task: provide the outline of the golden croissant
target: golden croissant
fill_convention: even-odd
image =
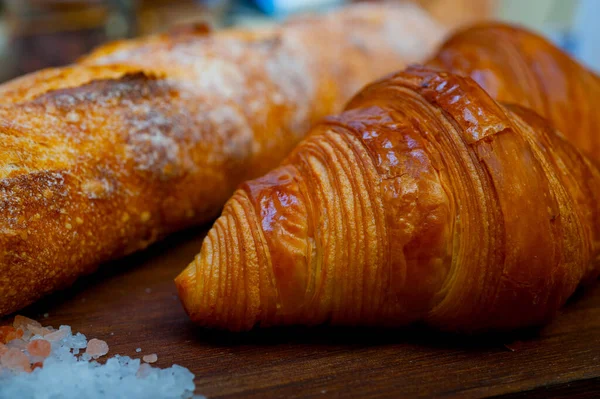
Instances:
[[[432,67],[412,67],[365,87],[349,104],[343,114],[320,122],[279,167],[258,179],[245,183],[232,197],[204,241],[199,255],[176,280],[182,302],[191,319],[202,325],[237,331],[260,325],[314,324],[399,326],[419,322],[445,330],[467,332],[513,329],[546,323],[581,283],[595,279],[600,271],[600,171],[544,118],[523,106],[498,103],[472,79]],[[561,79],[578,79],[575,74]]]
[[[600,160],[600,113],[597,109],[597,102],[600,97],[600,77],[582,67],[567,55],[544,38],[523,29],[503,24],[486,24],[472,27],[455,34],[445,42],[429,65],[435,66],[470,76],[498,101],[519,104],[535,111],[545,117],[575,145],[593,159]]]
[[[302,18],[281,26],[259,31],[234,30],[211,34],[195,29],[107,45],[74,65],[38,72],[0,86],[0,316],[10,313],[94,270],[99,263],[142,249],[169,233],[216,217],[229,196],[244,179],[259,176],[278,164],[318,119],[341,108],[360,87],[383,74],[428,56],[445,31],[418,8],[410,5],[357,5],[326,16]]]

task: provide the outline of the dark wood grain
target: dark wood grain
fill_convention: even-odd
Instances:
[[[189,322],[178,300],[172,279],[182,270],[199,250],[204,231],[189,231],[166,240],[147,251],[103,267],[99,272],[81,280],[72,288],[49,297],[21,313],[40,320],[46,312],[50,315],[43,323],[55,326],[67,324],[86,335],[106,340],[110,346],[110,353],[138,357],[150,353],[158,353],[158,366],[167,367],[175,363],[186,367],[196,374],[197,392],[210,397],[278,398],[347,397],[393,398],[422,396],[431,397],[469,397],[501,396],[516,398],[526,395],[536,397],[590,397],[600,395],[600,289],[594,288],[577,294],[552,324],[538,331],[523,331],[512,336],[458,337],[419,328],[395,330],[349,329],[321,327],[313,328],[281,328],[234,334],[199,329]],[[134,352],[137,347],[143,348],[141,353]]]

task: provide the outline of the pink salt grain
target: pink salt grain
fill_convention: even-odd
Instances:
[[[20,328],[24,330],[28,329],[28,326],[32,326],[40,328],[43,326],[38,322],[25,316],[17,315],[14,320],[13,323],[13,327],[16,328]]]
[[[41,362],[36,362],[32,364],[32,371],[36,369],[37,368],[43,368],[43,363]]]
[[[86,353],[94,358],[98,358],[107,354],[109,350],[108,344],[104,341],[100,340],[94,338],[89,341],[87,346]]]
[[[45,358],[49,356],[51,352],[51,345],[49,341],[43,339],[39,339],[30,342],[27,346],[27,350],[31,356],[37,356]]]
[[[15,329],[14,327],[10,326],[0,326],[0,342],[3,343],[7,343],[15,339],[18,339],[22,337],[24,333],[22,329]]]
[[[25,350],[27,346],[27,343],[23,340],[18,338],[10,341],[6,344],[7,348],[13,348],[21,350]]]
[[[0,360],[0,364],[5,367],[13,370],[31,372],[31,366],[28,357],[20,350],[15,348],[11,348],[3,354]]]
[[[142,360],[147,363],[154,363],[156,362],[158,358],[156,354],[151,354],[143,356]]]
[[[49,333],[45,335],[44,336],[45,339],[51,342],[59,341],[67,335],[67,330],[63,329],[59,329],[59,330]]]
[[[52,332],[52,331],[45,327],[41,327],[33,326],[30,325],[29,327],[29,331],[30,331],[34,334],[42,336],[44,336]]]

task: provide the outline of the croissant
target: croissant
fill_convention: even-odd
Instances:
[[[176,279],[180,297],[191,319],[202,325],[237,331],[260,325],[317,324],[399,326],[417,322],[445,330],[460,332],[503,331],[547,322],[581,282],[594,280],[600,271],[600,171],[542,117],[525,107],[497,103],[473,79],[429,67],[412,67],[366,87],[349,104],[343,114],[320,122],[279,167],[258,179],[243,184],[231,198],[204,241],[199,255]]]
[[[318,119],[340,108],[358,88],[374,78],[413,61],[427,57],[445,31],[414,5],[361,5],[320,17],[306,17],[279,27],[258,31],[233,30],[209,35],[201,29],[183,29],[170,34],[106,45],[73,66],[43,71],[0,85],[0,235],[0,315],[10,313],[94,270],[98,264],[144,248],[169,233],[214,218],[241,181],[261,175],[280,162]]]
[[[580,65],[544,38],[522,28],[497,23],[480,25],[468,28],[451,36],[441,47],[437,55],[427,64],[469,76],[485,89],[492,97],[503,102],[519,104],[535,111],[546,118],[574,144],[594,160],[600,160],[600,114],[595,106],[600,96],[600,77]]]

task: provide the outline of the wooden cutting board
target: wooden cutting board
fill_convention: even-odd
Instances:
[[[45,299],[20,313],[56,327],[66,323],[89,337],[107,340],[111,353],[139,357],[151,353],[158,353],[158,367],[168,367],[174,363],[187,367],[196,375],[197,392],[211,398],[231,398],[362,397],[471,397],[494,396],[517,397],[525,396],[600,397],[600,287],[577,293],[552,324],[538,331],[523,332],[511,337],[458,337],[415,328],[400,330],[347,329],[322,327],[273,329],[234,334],[204,330],[193,326],[188,320],[176,296],[173,279],[199,251],[204,232],[200,230],[176,235],[144,252],[105,266],[97,273],[82,279],[72,288]],[[50,313],[44,321],[43,313]]]

